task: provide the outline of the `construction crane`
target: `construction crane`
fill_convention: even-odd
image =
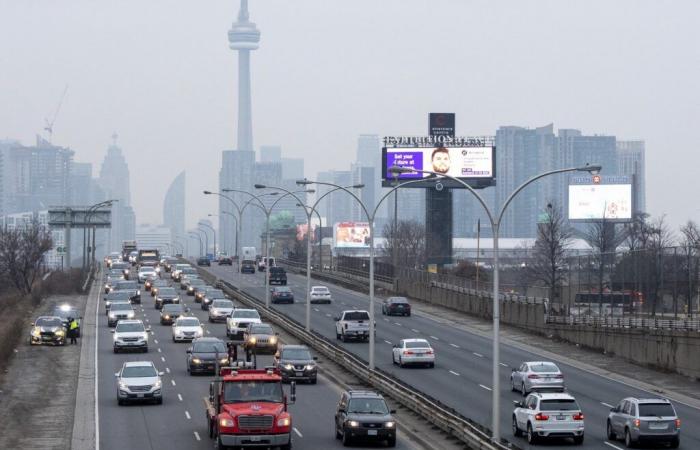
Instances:
[[[66,95],[68,89],[68,85],[66,85],[62,94],[55,112],[51,120],[45,118],[45,125],[44,129],[48,134],[48,143],[50,144],[52,141],[53,130],[53,126],[59,113],[64,99]]]

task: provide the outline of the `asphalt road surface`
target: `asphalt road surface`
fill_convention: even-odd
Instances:
[[[159,311],[155,309],[150,293],[142,290],[142,305],[135,305],[136,316],[152,327],[148,353],[113,353],[111,329],[107,325],[104,305],[100,305],[98,325],[98,383],[99,441],[101,450],[148,449],[211,449],[215,447],[214,441],[208,437],[204,411],[203,398],[208,395],[209,383],[213,377],[204,375],[190,376],[186,370],[186,350],[191,344],[172,342],[171,327],[159,324]],[[335,408],[340,395],[339,388],[320,375],[317,385],[297,385],[297,403],[289,407],[293,417],[293,440],[295,449],[322,449],[341,448],[342,444],[335,438],[333,424]],[[163,377],[164,400],[162,405],[140,404],[118,406],[116,396],[116,383],[114,375],[125,361],[149,360],[154,362],[158,370],[166,372]],[[226,340],[224,323],[210,324],[207,320],[207,315],[193,299],[182,292],[181,297],[191,310],[191,314],[199,318],[205,328],[205,335],[219,337]],[[399,430],[398,449],[416,449],[413,445],[404,438]],[[259,368],[272,363],[271,356],[261,356],[258,360]],[[103,303],[101,293],[99,302]]]
[[[410,317],[382,316],[379,301],[374,312],[377,323],[375,358],[376,367],[388,372],[459,411],[464,415],[490,428],[491,422],[492,368],[492,341],[488,338],[450,327],[421,314],[414,314]],[[656,398],[659,396],[554,360],[564,373],[568,391],[577,399],[585,415],[585,442],[580,448],[593,449],[610,448],[624,448],[624,443],[607,441],[605,434],[606,419],[610,408],[626,397]],[[510,379],[511,368],[519,366],[522,361],[540,361],[542,357],[502,343],[501,350],[501,435],[523,448],[531,448],[524,439],[513,437],[511,429],[511,420],[514,403],[523,399],[519,392],[511,392]],[[346,309],[369,309],[368,295],[312,280],[312,285],[323,284],[330,287],[334,302],[329,305],[312,305],[311,325],[312,329],[335,341],[334,317]],[[437,361],[434,369],[414,368],[400,368],[392,364],[391,352],[392,344],[404,338],[424,338],[429,340],[435,349]],[[229,266],[213,266],[207,269],[218,277],[233,283],[254,296],[264,300],[264,274],[238,274]],[[683,424],[680,449],[700,449],[700,429],[693,425],[700,423],[700,412],[697,408],[673,402]],[[296,304],[274,304],[274,308],[301,323],[305,323],[306,280],[304,276],[288,273],[289,284],[295,295]],[[369,346],[365,343],[344,343],[336,341],[340,345],[367,360]],[[548,448],[567,448],[573,446],[572,441],[563,439],[542,444]]]

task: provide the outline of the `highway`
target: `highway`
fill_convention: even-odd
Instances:
[[[491,339],[448,326],[421,313],[414,314],[410,317],[384,317],[378,303],[374,314],[377,319],[377,330],[375,359],[377,368],[390,373],[457,410],[465,416],[489,427],[491,423],[491,382],[492,378],[491,357]],[[606,419],[610,408],[625,397],[658,398],[658,394],[650,393],[569,365],[554,359],[564,374],[568,391],[576,397],[584,412],[586,430],[584,443],[580,448],[592,449],[611,448],[624,448],[624,443],[607,441],[605,434]],[[523,448],[531,448],[523,438],[514,438],[511,429],[511,415],[514,403],[523,399],[519,393],[510,391],[510,379],[511,367],[517,367],[521,362],[543,360],[541,356],[507,345],[501,345],[501,435]],[[333,318],[345,309],[368,309],[368,296],[340,287],[313,281],[312,284],[326,284],[331,290],[334,302],[330,305],[312,305],[312,329],[335,341],[335,323]],[[436,350],[437,363],[435,369],[413,368],[400,368],[392,364],[391,355],[392,343],[404,338],[427,338]],[[258,298],[264,299],[264,274],[237,274],[229,266],[219,267],[205,268],[218,277],[233,283]],[[692,425],[700,422],[700,411],[696,408],[673,402],[683,423],[680,449],[700,449],[700,431]],[[303,324],[305,320],[305,300],[306,280],[304,276],[288,273],[289,285],[295,294],[296,304],[273,305],[275,309]],[[335,342],[366,360],[368,359],[368,344]],[[573,445],[570,440],[553,441],[547,448],[567,448]]]
[[[159,311],[154,308],[153,299],[148,292],[142,291],[142,305],[134,305],[138,317],[152,328],[148,353],[124,353],[114,354],[112,348],[112,335],[107,325],[104,306],[100,306],[98,314],[98,408],[99,448],[103,450],[144,449],[211,449],[216,445],[208,436],[202,399],[207,395],[211,376],[189,376],[186,370],[186,350],[190,344],[172,342],[170,326],[159,325]],[[321,449],[341,448],[342,444],[334,438],[333,419],[336,405],[340,395],[340,389],[323,377],[322,371],[317,385],[297,385],[297,402],[289,408],[293,416],[294,449]],[[163,377],[164,400],[162,405],[142,404],[118,406],[116,398],[116,384],[114,376],[124,361],[150,360],[154,362],[159,371],[166,372]],[[225,340],[225,324],[210,324],[207,320],[207,313],[181,290],[184,303],[190,307],[192,315],[198,317],[204,326],[206,335],[219,337]],[[416,449],[398,429],[397,449]],[[271,356],[259,357],[258,365],[263,366],[272,362]],[[100,299],[89,299],[103,303],[100,293]]]

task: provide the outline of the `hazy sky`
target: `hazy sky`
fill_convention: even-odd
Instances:
[[[700,219],[700,207],[694,203],[700,186],[696,165],[700,162],[700,26],[700,1],[582,0],[525,1],[449,0],[250,0],[251,18],[261,31],[261,46],[252,56],[254,143],[282,145],[285,156],[306,158],[306,175],[313,178],[318,170],[346,169],[355,155],[356,137],[360,133],[425,135],[428,111],[456,112],[458,135],[493,134],[499,125],[539,126],[553,122],[556,128],[578,128],[588,134],[614,134],[620,139],[644,139],[647,144],[647,199],[652,215],[666,214],[674,226],[690,218]],[[131,171],[131,189],[138,222],[160,223],[165,189],[180,170],[187,169],[189,225],[216,209],[216,201],[200,194],[203,188],[216,189],[222,150],[235,147],[237,55],[228,48],[227,33],[239,10],[238,0],[100,0],[0,0],[0,138],[16,138],[29,145],[54,110],[66,83],[70,87],[54,129],[54,142],[76,150],[76,161],[93,162],[96,175],[113,131],[117,131]]]

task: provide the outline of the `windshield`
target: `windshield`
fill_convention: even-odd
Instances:
[[[356,321],[369,320],[369,316],[367,312],[350,312],[345,314],[344,319],[344,320],[349,321]]]
[[[259,314],[255,311],[249,310],[235,310],[232,317],[239,318],[254,318],[258,319],[259,318]]]
[[[207,289],[206,294],[209,297],[220,298],[224,297],[224,293],[220,290],[208,290]]]
[[[183,307],[181,305],[177,304],[168,304],[163,306],[163,312],[173,313],[174,312],[180,312],[184,311]]]
[[[115,332],[144,332],[145,329],[142,323],[128,323],[118,322]]]
[[[557,366],[553,364],[549,363],[545,363],[543,364],[530,364],[530,370],[533,372],[539,373],[550,372],[559,372],[559,370]]]
[[[280,274],[284,274],[285,272],[286,271],[282,268],[276,267],[271,267],[270,270],[271,273]]]
[[[181,319],[177,321],[177,326],[188,327],[192,327],[199,326],[200,324],[199,320],[195,318],[189,318],[185,319]]]
[[[127,292],[123,291],[115,291],[115,292],[108,294],[106,298],[109,300],[129,300],[131,295]]]
[[[408,348],[431,348],[430,344],[426,341],[410,341],[405,343],[405,347]]]
[[[277,292],[286,293],[292,292],[291,291],[291,289],[287,287],[280,287],[276,288]]]
[[[116,304],[112,304],[110,309],[111,311],[122,310],[132,310],[131,304],[129,303],[114,303]]]
[[[254,402],[267,402],[282,403],[284,398],[281,384],[278,382],[249,381],[251,382],[230,382],[224,384],[224,403]]]
[[[130,281],[123,281],[116,283],[116,290],[139,289],[138,288],[138,283]]]
[[[358,398],[349,400],[348,413],[371,414],[380,414],[384,415],[390,413],[383,399],[377,398]]]
[[[57,309],[53,311],[53,315],[56,316],[63,318],[61,319],[67,319],[65,318],[72,317],[77,318],[79,313],[75,310],[67,310]]]
[[[272,328],[268,325],[260,324],[261,325],[257,325],[251,326],[251,330],[250,333],[253,334],[273,334],[273,332]]]
[[[206,283],[202,280],[197,278],[198,279],[193,279],[189,282],[191,286],[200,286],[205,284]]]
[[[575,400],[571,399],[550,399],[548,400],[541,400],[540,406],[540,410],[547,411],[577,411],[581,409]]]
[[[224,342],[198,342],[193,345],[193,352],[198,353],[215,353],[217,352],[222,354],[227,353],[227,350],[223,343]]]
[[[212,303],[212,307],[219,308],[233,308],[233,304],[231,301],[227,300],[216,300]]]
[[[121,376],[123,378],[156,377],[157,373],[153,366],[128,366],[123,369]]]
[[[54,318],[41,318],[36,320],[36,326],[49,327],[58,327],[62,326],[62,322],[60,319]]]
[[[328,288],[324,287],[315,287],[311,289],[313,290],[311,291],[322,293],[328,292]]]
[[[671,416],[675,416],[675,412],[671,404],[665,403],[651,404],[653,403],[639,403],[639,417],[652,417]]]
[[[309,350],[305,349],[284,349],[281,355],[281,359],[294,360],[311,360],[312,358]]]
[[[177,294],[174,288],[164,287],[163,287],[159,290],[159,294],[162,296],[168,295],[169,296],[173,296],[177,295]]]
[[[140,269],[139,272],[144,273],[155,273],[155,269],[154,269],[151,267],[144,267]]]
[[[396,304],[405,304],[409,302],[404,298],[390,298],[389,301],[389,303]]]

